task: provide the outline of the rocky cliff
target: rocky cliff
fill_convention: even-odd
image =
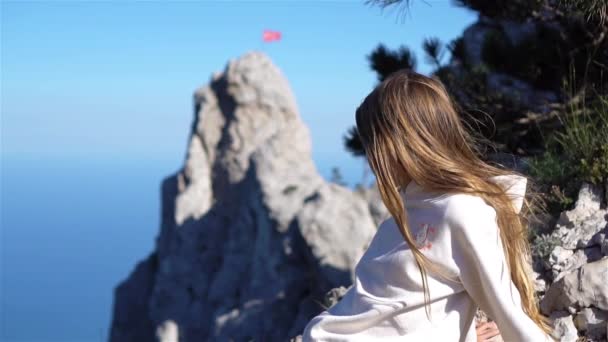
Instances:
[[[295,100],[287,81],[278,68],[262,53],[252,52],[230,62],[223,72],[215,74],[208,85],[197,90],[194,95],[194,114],[184,164],[179,171],[163,180],[161,222],[155,250],[135,267],[129,277],[116,288],[111,333],[111,341],[174,341],[231,340],[282,341],[299,334],[310,318],[322,310],[321,302],[325,292],[335,287],[351,285],[353,268],[376,230],[367,201],[346,188],[327,182],[318,174],[311,157],[311,143],[308,131],[299,116]]]

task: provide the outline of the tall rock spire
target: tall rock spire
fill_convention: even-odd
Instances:
[[[348,189],[325,181],[318,173],[312,159],[309,133],[298,113],[296,102],[285,77],[266,55],[259,52],[250,52],[229,63],[224,71],[213,76],[210,84],[197,90],[194,95],[195,111],[184,165],[177,173],[166,178],[162,184],[162,208],[161,227],[153,253],[138,265],[128,278],[116,288],[111,336],[111,341],[132,341],[179,338],[186,341],[229,340],[283,341],[300,333],[309,319],[324,309],[317,303],[328,289],[351,283],[353,269],[376,230],[366,202]]]

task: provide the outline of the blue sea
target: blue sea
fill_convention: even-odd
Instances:
[[[160,199],[160,183],[163,177],[176,171],[176,161],[95,160],[59,159],[36,159],[2,158],[1,191],[1,341],[107,341],[111,316],[114,287],[128,275],[137,261],[143,258],[152,250],[159,225]]]
[[[1,227],[0,244],[1,261],[0,278],[1,320],[0,340],[8,342],[17,341],[107,341],[112,312],[114,287],[128,275],[138,261],[144,258],[152,251],[160,220],[160,188],[162,179],[178,170],[183,160],[168,160],[98,159],[52,158],[32,159],[17,157],[3,157],[1,161],[0,212]],[[350,166],[344,176],[345,180],[356,180],[361,170]],[[328,179],[332,170],[330,166],[320,171]],[[352,161],[352,165],[359,166],[361,161]]]

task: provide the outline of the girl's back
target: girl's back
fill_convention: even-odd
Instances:
[[[409,216],[409,226],[416,237],[416,243],[429,259],[441,267],[445,277],[429,275],[428,284],[430,295],[430,321],[427,317],[422,280],[413,254],[401,235],[393,218],[388,219],[381,224],[369,247],[355,268],[355,283],[339,303],[314,318],[305,329],[303,340],[337,341],[341,340],[356,341],[391,340],[408,341],[447,341],[451,340],[476,341],[474,318],[478,304],[496,320],[506,341],[544,341],[545,335],[524,312],[520,304],[520,295],[510,278],[495,220],[495,211],[480,198],[465,194],[443,194],[427,191],[412,181],[402,193]],[[526,182],[525,178],[514,175],[510,177],[494,177],[497,182],[507,187],[517,210],[521,208]]]
[[[340,302],[311,320],[304,331],[303,341],[375,340],[475,341],[476,337],[473,319],[478,306],[495,320],[505,341],[549,341],[547,319],[540,314],[529,270],[530,253],[526,229],[526,216],[520,211],[528,212],[530,206],[524,200],[527,177],[483,161],[472,134],[466,129],[445,88],[439,80],[401,69],[392,74],[372,91],[356,110],[357,133],[371,169],[374,173],[383,203],[392,217],[381,224],[367,251],[356,266],[354,285]]]

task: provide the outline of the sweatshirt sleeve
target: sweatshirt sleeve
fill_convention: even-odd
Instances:
[[[520,295],[511,278],[506,261],[496,219],[496,211],[481,198],[465,195],[466,197],[450,216],[453,245],[453,259],[460,271],[460,279],[465,289],[480,308],[495,320],[498,326],[503,339],[508,342],[513,341],[553,341],[525,312],[521,306]]]

